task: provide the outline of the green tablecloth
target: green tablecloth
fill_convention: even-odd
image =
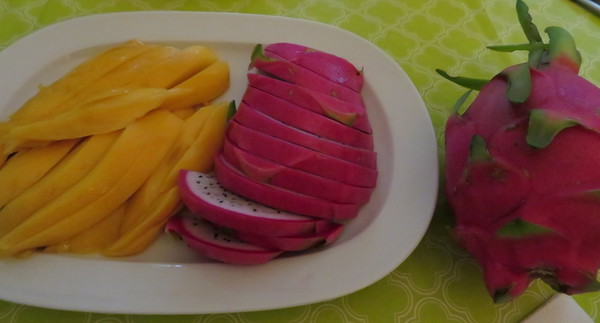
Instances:
[[[438,76],[433,69],[442,68],[450,72],[488,78],[502,67],[523,60],[518,55],[498,54],[485,49],[488,44],[516,43],[525,41],[515,17],[513,1],[475,0],[286,0],[105,0],[0,0],[0,50],[27,34],[51,24],[78,16],[120,11],[163,10],[218,11],[288,16],[323,22],[349,30],[377,45],[391,56],[410,76],[426,104],[436,131],[442,155],[443,128],[449,110],[463,90]],[[452,244],[446,231],[452,217],[441,195],[431,225],[419,246],[407,260],[383,279],[357,292],[333,300],[300,307],[258,312],[205,315],[164,316],[80,313],[37,308],[0,301],[0,322],[296,322],[517,322],[535,309],[552,295],[553,291],[537,282],[521,297],[513,302],[497,305],[492,303],[484,288],[480,270],[468,255]],[[582,74],[596,84],[600,84],[600,19],[567,0],[532,1],[528,2],[535,23],[542,29],[550,25],[565,26],[574,36],[583,55]],[[590,316],[600,322],[600,292],[574,297]]]

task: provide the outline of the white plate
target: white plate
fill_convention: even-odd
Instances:
[[[374,45],[355,35],[332,26],[301,20],[270,16],[193,12],[133,12],[90,16],[59,23],[22,38],[0,53],[0,118],[5,118],[35,92],[38,84],[47,84],[93,54],[130,39],[181,46],[206,44],[215,49],[220,57],[230,63],[232,83],[223,100],[239,100],[246,85],[245,75],[254,44],[284,41],[299,43],[339,55],[364,68],[366,84],[363,92],[373,127],[380,174],[373,197],[336,243],[325,249],[291,257],[282,257],[264,265],[239,267],[213,262],[198,256],[176,241],[164,236],[144,254],[126,259],[113,259],[56,255],[38,255],[25,259],[0,260],[0,299],[43,307],[84,311],[120,313],[208,313],[250,311],[294,306],[327,300],[354,292],[373,283],[395,269],[416,247],[429,225],[437,195],[438,165],[434,132],[425,106],[410,80],[397,64]]]

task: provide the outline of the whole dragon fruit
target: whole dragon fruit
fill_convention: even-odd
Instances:
[[[483,268],[486,287],[496,302],[510,299],[522,293],[533,279],[542,279],[557,291],[569,294],[581,293],[598,289],[597,275],[600,264],[600,89],[578,75],[581,59],[571,35],[561,27],[547,27],[548,43],[544,42],[532,21],[525,3],[519,0],[516,5],[519,21],[528,39],[526,44],[489,47],[501,51],[528,50],[528,62],[508,67],[488,81],[451,76],[438,69],[440,74],[457,83],[480,92],[465,112],[460,114],[460,108],[469,93],[460,98],[446,125],[446,195],[455,215],[454,237],[477,261]]]

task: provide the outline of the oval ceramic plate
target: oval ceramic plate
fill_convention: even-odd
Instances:
[[[255,44],[285,41],[303,44],[342,56],[365,70],[364,96],[373,128],[380,173],[376,190],[357,218],[350,222],[341,238],[330,246],[302,254],[278,258],[268,264],[256,266],[235,266],[214,262],[197,255],[180,242],[167,236],[161,237],[146,253],[130,258],[116,259],[62,255],[37,254],[27,259],[4,259],[0,261],[0,299],[36,306],[92,312],[167,314],[234,312],[279,308],[318,302],[349,294],[373,283],[395,269],[416,247],[429,225],[437,196],[438,168],[436,142],[431,122],[421,98],[409,79],[397,64],[379,49],[360,37],[332,26],[301,20],[278,17],[221,13],[181,12],[135,12],[98,15],[74,19],[45,28],[19,40],[0,53],[0,117],[5,118],[36,92],[39,84],[48,84],[84,60],[108,48],[132,39],[184,47],[194,44],[209,45],[223,59],[230,63],[231,87],[222,99],[239,101],[246,85],[246,73],[251,52]]]

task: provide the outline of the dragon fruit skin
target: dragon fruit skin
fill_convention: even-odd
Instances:
[[[600,89],[578,75],[580,59],[570,36],[559,27],[549,27],[546,31],[550,37],[549,46],[540,46],[538,38],[532,34],[526,7],[522,1],[517,1],[517,11],[524,22],[523,27],[532,45],[529,50],[544,48],[544,55],[530,55],[529,63],[508,67],[480,88],[479,94],[463,114],[456,113],[449,117],[446,126],[446,174],[445,192],[455,216],[454,237],[477,261],[483,269],[486,288],[495,301],[514,298],[526,290],[532,279],[540,278],[557,291],[570,294],[592,291],[599,288],[596,278],[600,263],[600,135]],[[527,71],[526,94],[517,99],[510,95],[523,71]]]

